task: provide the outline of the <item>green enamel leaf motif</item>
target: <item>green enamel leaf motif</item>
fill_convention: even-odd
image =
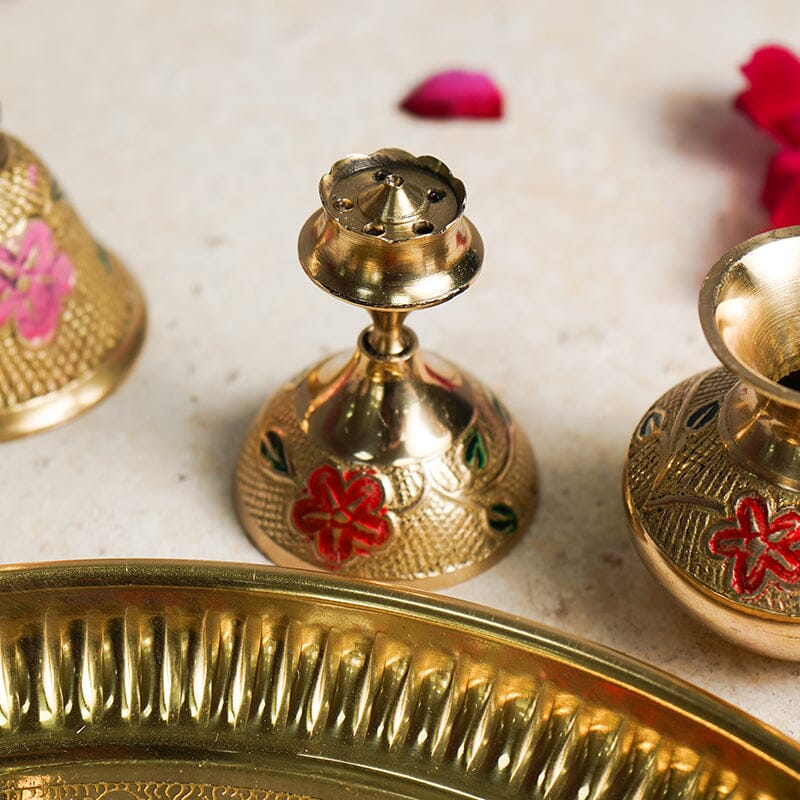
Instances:
[[[268,430],[262,437],[260,443],[260,452],[262,457],[270,468],[277,472],[288,473],[288,465],[281,437],[274,430]]]
[[[51,179],[50,195],[53,202],[57,202],[61,200],[66,198],[66,194],[60,184],[54,176],[52,176]]]
[[[517,530],[519,522],[517,515],[513,509],[508,505],[503,503],[498,503],[491,506],[488,512],[488,522],[490,527],[497,532],[511,535]]]
[[[97,242],[95,242],[96,252],[99,260],[107,273],[111,273],[112,269],[111,261],[107,252],[103,246]]]
[[[468,437],[465,447],[464,454],[465,463],[471,468],[480,470],[484,468],[488,461],[488,455],[485,443],[482,435],[479,429],[475,429]]]
[[[509,413],[505,407],[496,396],[492,392],[491,396],[492,404],[494,405],[495,409],[502,420],[507,423],[511,423],[511,418]]]

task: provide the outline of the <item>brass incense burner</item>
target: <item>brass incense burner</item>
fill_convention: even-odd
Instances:
[[[40,159],[19,141],[0,132],[0,442],[64,423],[100,401],[118,385],[138,355],[144,337],[145,323],[144,301],[134,280],[114,255],[95,239],[83,225],[62,190]]]
[[[700,317],[707,340],[724,366],[688,379],[657,400],[638,424],[630,444],[625,479],[625,495],[635,545],[652,572],[685,608],[720,634],[747,648],[780,658],[800,659],[800,228],[786,228],[751,238],[724,256],[710,271],[700,292]]]
[[[484,248],[476,228],[463,215],[466,189],[439,160],[388,148],[367,156],[354,155],[337,162],[319,184],[323,208],[311,216],[299,234],[299,257],[308,276],[329,294],[369,310],[373,324],[360,334],[357,349],[325,360],[286,385],[259,412],[244,442],[236,472],[235,491],[238,512],[250,537],[269,558],[282,565],[316,567],[384,581],[424,580],[437,586],[461,580],[487,567],[513,544],[532,519],[536,496],[536,473],[531,447],[495,395],[451,363],[419,350],[414,333],[403,324],[408,312],[442,303],[467,288],[480,271]]]

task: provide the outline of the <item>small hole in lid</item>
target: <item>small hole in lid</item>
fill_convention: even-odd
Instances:
[[[377,182],[381,182],[390,174],[388,170],[382,169],[378,169],[373,175],[373,180]]]
[[[347,211],[353,208],[354,204],[350,198],[347,197],[335,196],[332,203],[334,208],[339,211]]]
[[[433,232],[434,228],[433,224],[427,220],[421,220],[414,223],[412,227],[413,232],[417,235],[424,235]]]
[[[377,222],[367,222],[362,228],[362,232],[374,236],[381,236],[385,231],[385,227],[383,223]]]
[[[446,196],[446,192],[444,190],[434,189],[430,189],[427,193],[428,200],[432,203],[436,203],[442,200]]]

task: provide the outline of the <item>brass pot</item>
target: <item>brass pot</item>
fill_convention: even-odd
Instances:
[[[658,399],[639,422],[629,445],[624,481],[625,499],[635,546],[652,573],[685,608],[720,635],[742,646],[778,658],[800,660],[800,370],[800,227],[772,231],[745,241],[721,258],[706,276],[698,302],[705,337],[724,366],[687,379]]]

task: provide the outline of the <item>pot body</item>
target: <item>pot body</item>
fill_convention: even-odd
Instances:
[[[686,610],[722,636],[746,648],[778,658],[800,660],[800,498],[792,454],[798,450],[786,421],[793,412],[760,395],[729,371],[721,367],[685,380],[657,400],[640,420],[629,445],[624,478],[624,495],[635,546],[652,573]]]

